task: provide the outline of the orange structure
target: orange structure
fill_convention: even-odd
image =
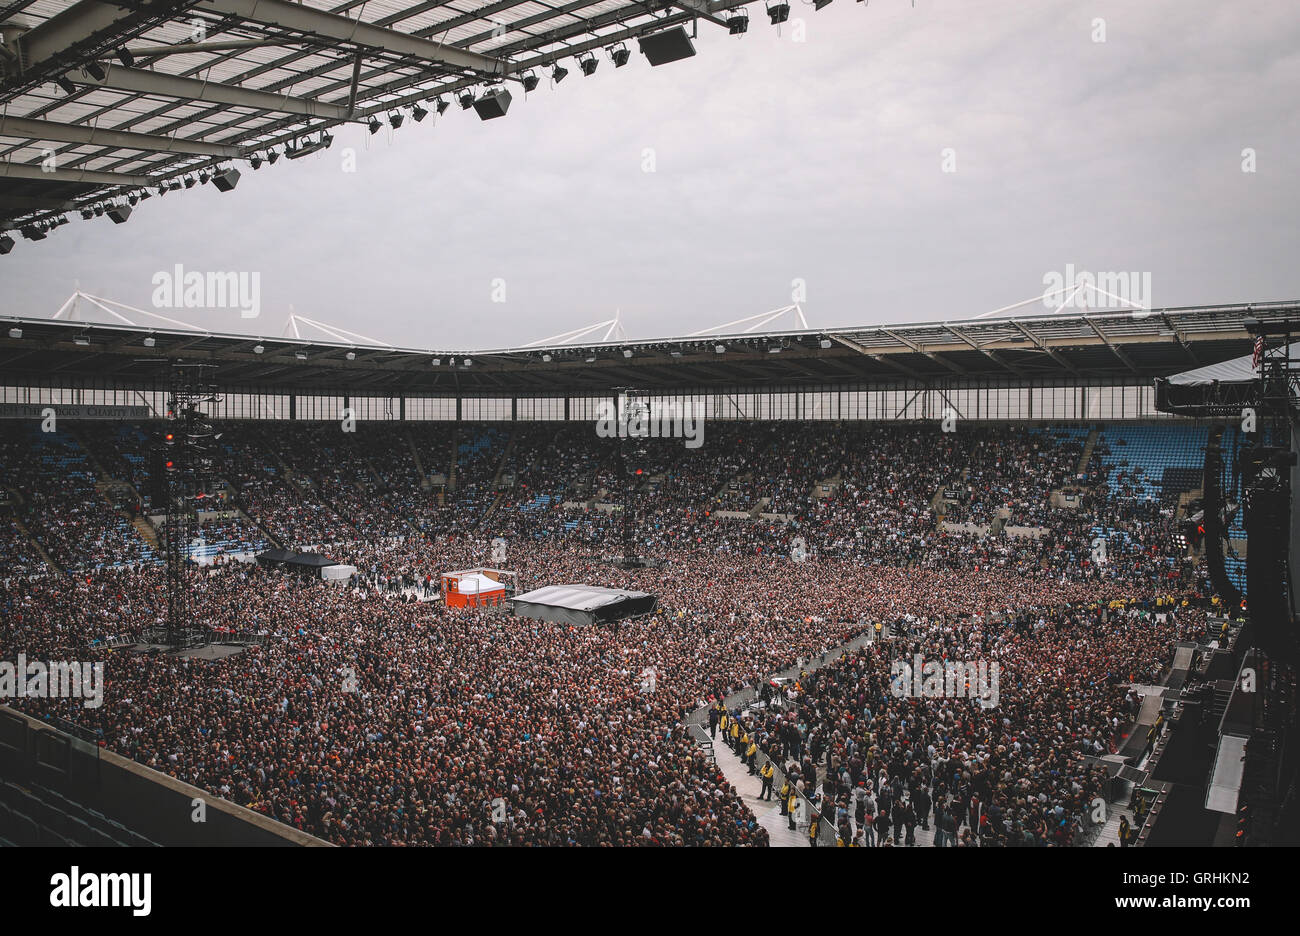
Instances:
[[[514,574],[491,568],[481,567],[470,569],[441,573],[441,594],[446,607],[460,608],[499,605],[513,589],[508,589],[503,579]]]

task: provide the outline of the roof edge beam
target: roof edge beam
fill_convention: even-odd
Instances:
[[[134,149],[147,151],[180,153],[221,158],[239,158],[244,154],[241,147],[180,139],[135,132],[96,128],[82,125],[71,125],[45,120],[0,116],[0,136],[68,143]]]
[[[20,163],[0,163],[0,178],[13,178],[29,180],[141,187],[151,185],[154,180],[147,176],[80,169],[58,169],[48,172],[39,165],[31,165]]]
[[[278,27],[338,42],[374,49],[391,54],[491,75],[506,75],[511,69],[504,60],[473,52],[324,11],[279,0],[201,0],[194,9]]]
[[[76,72],[68,76],[72,81],[91,86],[198,102],[211,103],[335,120],[347,120],[347,107],[321,101],[232,86],[146,70],[111,66],[102,82]]]

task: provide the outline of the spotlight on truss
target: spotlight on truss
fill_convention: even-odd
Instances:
[[[389,115],[388,122],[393,129],[399,129],[404,120],[404,115],[399,111],[395,111]]]
[[[766,7],[772,25],[778,25],[788,21],[790,13],[790,3],[782,1]]]
[[[539,83],[539,78],[536,73],[530,70],[522,76],[522,82],[525,93],[535,90]]]
[[[749,22],[748,12],[742,8],[729,18],[727,22],[729,34],[734,35],[741,35],[747,33]]]
[[[439,116],[443,115],[450,105],[449,102],[441,97],[438,97],[435,102],[435,107],[436,111]]]
[[[598,60],[593,53],[588,53],[579,57],[578,62],[580,68],[583,74],[588,77],[594,74],[598,66]]]
[[[124,47],[117,49],[115,55],[123,66],[128,68],[133,67],[135,59],[132,53]]]
[[[84,67],[85,71],[93,78],[97,81],[103,81],[106,77],[106,73],[102,67],[96,62],[88,62]]]
[[[458,99],[459,103],[463,110],[468,110],[474,105],[475,97],[472,88],[462,93]]]
[[[66,94],[71,95],[76,92],[76,85],[65,75],[55,78],[55,81],[58,85]]]
[[[552,75],[552,79],[555,84],[559,83],[568,75],[568,70],[557,63],[553,66]]]
[[[369,121],[368,124],[369,131],[372,136],[380,130],[382,125],[376,117],[372,116]]]
[[[412,107],[412,118],[418,123],[422,121],[428,114],[428,110],[417,103]]]

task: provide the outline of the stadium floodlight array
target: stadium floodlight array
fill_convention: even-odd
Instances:
[[[80,87],[91,82],[103,83],[109,80],[109,68],[135,69],[140,54],[122,45],[101,49],[99,57],[46,77],[69,95],[95,87]],[[696,51],[691,38],[682,26],[659,29],[638,37],[639,48],[653,67],[695,55]],[[402,126],[408,112],[415,122],[421,122],[433,108],[440,117],[450,105],[448,99],[441,95],[427,102],[395,102],[387,113],[371,113],[361,116],[372,135],[378,133],[385,118],[394,131]],[[222,192],[235,188],[239,175],[237,169],[208,166],[175,172],[154,189],[159,194],[213,181]],[[451,93],[465,111],[473,107],[483,121],[506,115],[510,102],[510,92],[501,87],[484,90],[473,86]],[[539,69],[549,68],[552,84],[559,84],[570,71],[554,58],[548,63],[525,70],[518,77],[526,94],[540,85]],[[283,154],[294,160],[328,147],[332,139],[323,129],[321,140],[289,139],[283,146]],[[282,152],[273,145],[264,144],[265,148],[233,157],[245,160],[255,171],[265,163],[274,165]],[[726,20],[714,19],[733,35],[747,33],[749,13],[743,8],[728,12]],[[599,65],[598,51],[587,49],[576,54],[575,60],[584,77],[594,75]],[[615,68],[623,68],[631,59],[627,43],[619,41],[604,47]],[[790,8],[788,0],[767,0],[766,11],[774,24],[787,22]],[[18,230],[31,239],[41,239],[49,228],[38,215]],[[480,74],[490,85],[502,82],[501,72],[480,72],[471,67],[465,75]],[[139,199],[150,197],[147,191],[121,206],[119,224]],[[831,0],[813,0],[819,10]],[[91,216],[103,215],[102,208]]]

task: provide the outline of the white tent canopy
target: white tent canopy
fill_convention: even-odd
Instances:
[[[1253,381],[1259,377],[1253,362],[1253,353],[1238,358],[1198,368],[1171,376],[1168,381],[1170,385],[1189,386],[1201,386],[1216,383],[1237,383]],[[1287,356],[1293,358],[1300,354],[1300,341],[1289,346]],[[1271,349],[1267,354],[1268,358],[1278,353],[1279,349]]]
[[[481,573],[474,572],[463,575],[456,579],[458,591],[462,594],[482,594],[497,591],[504,591],[506,587],[503,583],[496,581]]]

